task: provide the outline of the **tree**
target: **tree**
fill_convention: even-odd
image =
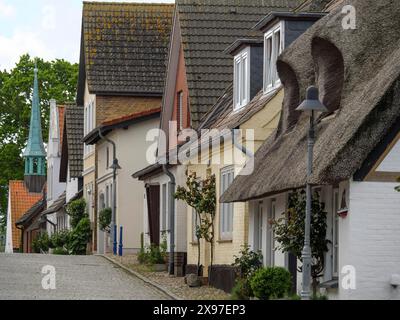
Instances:
[[[283,218],[271,222],[274,228],[275,238],[280,245],[277,249],[294,254],[302,262],[302,252],[304,245],[305,213],[306,209],[306,195],[304,191],[290,193],[288,209]],[[326,225],[327,215],[325,211],[325,205],[319,201],[319,196],[316,192],[312,199],[311,237],[312,259],[312,265],[313,291],[315,297],[318,283],[318,278],[322,276],[325,264],[325,254],[328,250],[328,245],[330,241],[326,239],[327,223]],[[301,267],[298,272],[302,272]]]
[[[198,243],[198,261],[197,265],[198,275],[200,275],[200,239],[204,238],[206,242],[209,242],[211,246],[211,267],[213,263],[214,249],[214,241],[215,229],[214,224],[216,209],[216,196],[215,175],[211,175],[204,180],[201,180],[196,177],[196,173],[191,173],[187,178],[187,189],[178,185],[177,191],[175,194],[175,198],[184,201],[195,210],[199,222],[196,226],[196,236]]]
[[[33,59],[27,54],[20,57],[19,61],[13,69],[9,71],[0,71],[0,188],[0,233],[5,226],[8,191],[8,181],[14,179],[18,180],[23,178],[24,168],[23,160],[21,155],[27,141],[29,130],[30,112],[33,88],[34,66],[35,60],[37,61],[38,69],[40,101],[42,114],[43,139],[47,142],[49,117],[49,100],[54,99],[59,103],[67,103],[75,101],[78,74],[78,65],[63,60],[45,61],[42,59]]]

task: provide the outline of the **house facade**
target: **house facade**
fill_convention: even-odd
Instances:
[[[93,252],[104,252],[104,234],[98,229],[98,219],[100,196],[106,200],[106,191],[111,189],[109,168],[97,166],[98,162],[106,163],[107,149],[111,160],[113,151],[111,145],[100,140],[91,145],[90,139],[104,125],[111,121],[135,114],[145,113],[160,108],[162,98],[168,46],[172,21],[173,5],[130,3],[84,3],[83,12],[82,43],[77,103],[84,107],[84,135],[85,139],[83,176],[84,182],[84,196],[87,202],[93,230]],[[125,178],[119,172],[117,180],[121,180],[121,186],[116,185],[117,191],[124,195],[122,203],[117,203],[117,221],[123,222],[123,236],[126,252],[139,250],[140,245],[140,237],[142,217],[131,211],[131,207],[140,207],[134,202],[137,198],[124,194],[129,191],[123,188]],[[124,140],[123,146],[116,146],[119,155],[131,157],[132,145],[127,144],[126,135],[117,137]],[[146,141],[146,135],[141,135],[138,140]],[[106,23],[101,22],[97,17],[101,17]],[[118,225],[117,239],[120,238]],[[145,155],[145,149],[139,153]],[[103,204],[111,206],[111,202]],[[121,157],[118,161],[125,161]]]
[[[399,160],[397,133],[398,110],[396,93],[399,75],[396,61],[398,36],[393,30],[400,28],[393,20],[400,8],[398,4],[387,1],[378,4],[372,1],[356,1],[350,1],[358,13],[358,25],[363,27],[363,32],[343,32],[341,6],[332,6],[333,10],[302,35],[278,59],[278,71],[286,93],[282,107],[281,126],[261,147],[255,157],[255,172],[247,178],[237,177],[220,201],[248,201],[250,208],[250,219],[254,221],[249,233],[249,240],[254,248],[265,247],[269,265],[281,265],[291,268],[294,263],[301,267],[301,261],[289,261],[288,257],[277,250],[273,234],[267,220],[279,216],[287,210],[289,193],[304,188],[306,180],[306,146],[309,117],[297,113],[292,107],[300,104],[309,85],[316,84],[320,90],[320,100],[330,111],[317,117],[316,143],[314,148],[313,173],[309,181],[319,194],[319,201],[325,204],[327,229],[326,238],[330,241],[325,256],[325,269],[320,280],[320,289],[334,299],[399,299],[397,285],[399,256],[392,246],[399,241],[397,229],[398,221],[396,211],[399,204],[398,194],[395,190],[396,180],[399,175]],[[388,25],[379,31],[371,22],[372,18],[388,21]],[[298,292],[301,287],[301,280],[298,276]],[[371,58],[380,63],[370,65]],[[362,54],[367,59],[356,59]],[[375,50],[379,38],[379,50]],[[380,14],[376,15],[379,6]],[[382,76],[385,80],[379,83]]]
[[[166,236],[169,252],[175,255],[171,257],[170,268],[173,264],[174,270],[169,272],[178,275],[184,275],[187,258],[187,244],[188,240],[187,229],[187,210],[186,205],[169,197],[176,191],[168,189],[178,185],[185,185],[187,167],[176,162],[179,147],[184,141],[180,141],[179,134],[190,128],[197,129],[202,119],[213,106],[231,82],[233,71],[231,57],[224,52],[225,47],[241,36],[245,36],[253,25],[266,13],[272,10],[283,10],[289,6],[293,8],[298,5],[300,1],[275,1],[271,2],[259,1],[254,1],[250,4],[246,1],[235,2],[233,10],[232,3],[225,1],[208,1],[199,5],[194,1],[176,1],[174,19],[172,31],[164,93],[160,127],[163,137],[158,140],[158,164],[150,166],[134,174],[134,178],[142,179],[148,188],[143,192],[147,195],[144,203],[146,218],[145,232],[147,235],[146,244]],[[159,199],[158,204],[151,206],[149,199]],[[211,23],[217,32],[212,31],[209,27]],[[236,33],[232,34],[231,29],[235,29]],[[149,219],[153,221],[153,225],[149,224]],[[173,201],[173,206],[167,205]],[[208,19],[203,19],[206,14]]]
[[[156,105],[156,108],[143,112],[136,113],[104,122],[99,128],[102,136],[114,142],[116,146],[116,158],[120,167],[115,182],[113,178],[113,152],[112,145],[95,131],[84,140],[88,144],[96,144],[98,156],[97,167],[98,178],[97,182],[99,211],[106,208],[113,208],[113,184],[116,183],[116,225],[118,229],[118,245],[122,245],[122,254],[137,253],[140,248],[143,229],[142,211],[142,194],[143,186],[142,182],[133,180],[130,175],[131,168],[140,168],[148,164],[147,150],[151,147],[151,142],[146,142],[146,134],[157,127],[159,123],[160,107]],[[111,250],[109,234],[99,229],[98,246],[99,253],[104,253]]]

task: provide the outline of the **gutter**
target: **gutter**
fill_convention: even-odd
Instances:
[[[169,178],[170,179],[169,198],[169,202],[170,232],[170,241],[169,264],[169,273],[170,275],[174,275],[174,267],[175,245],[175,201],[174,197],[176,185],[176,181],[174,176],[172,172],[170,171],[169,171],[168,167],[166,164],[162,165],[163,171]]]

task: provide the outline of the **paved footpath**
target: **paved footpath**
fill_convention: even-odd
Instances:
[[[149,300],[168,299],[168,297],[156,289],[99,256],[68,256],[13,254],[12,255],[0,254],[0,300],[31,299],[45,300],[50,299],[65,299],[69,300],[76,299],[89,300],[93,299],[108,300]],[[55,267],[56,290],[45,290],[42,286],[42,279],[47,275],[42,273],[42,268],[47,265]]]

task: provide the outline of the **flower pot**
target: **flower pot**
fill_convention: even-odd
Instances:
[[[202,279],[202,277],[200,277],[195,274],[189,274],[185,277],[185,281],[189,287],[199,287],[203,284]]]
[[[162,272],[167,271],[167,268],[166,264],[154,264],[152,267],[153,271],[158,272]]]

